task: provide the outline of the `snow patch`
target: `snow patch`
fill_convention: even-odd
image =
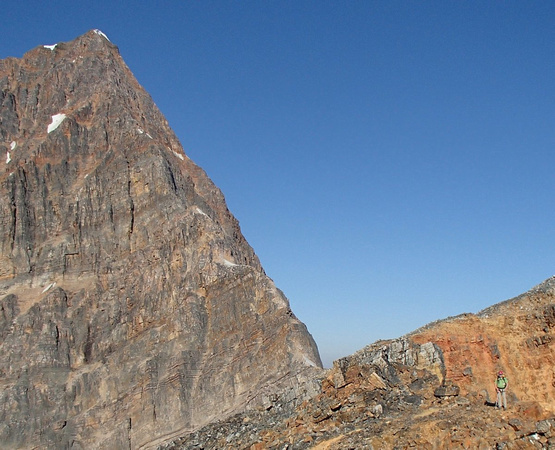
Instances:
[[[223,259],[223,264],[228,267],[237,267],[238,265],[224,258]]]
[[[309,358],[305,355],[303,355],[304,362],[310,366],[315,367],[317,367],[317,365]]]
[[[17,145],[18,144],[14,141],[12,141],[10,145],[10,148],[12,151],[16,149]]]
[[[58,128],[58,127],[63,121],[66,117],[66,115],[64,114],[56,114],[52,116],[52,122],[48,126],[47,132],[50,133]]]
[[[176,157],[177,157],[182,160],[184,160],[184,156],[183,155],[178,153],[174,151],[172,151]]]
[[[7,164],[11,161],[10,152],[8,152],[10,151],[6,152],[6,164]]]
[[[42,293],[44,293],[51,289],[52,288],[56,285],[56,282],[53,282],[43,289]]]
[[[196,210],[194,210],[198,213],[207,217],[209,217],[205,212],[200,209],[201,208],[196,207]]]
[[[111,42],[110,40],[105,33],[104,33],[100,30],[99,29],[95,29],[94,32],[98,35],[104,37],[107,41]]]
[[[53,44],[55,45],[43,45],[44,48],[49,49],[52,51],[56,48],[57,44]]]
[[[146,134],[146,136],[147,136],[151,139],[153,139],[151,135],[150,134],[145,132],[142,128],[138,127],[140,128],[137,128],[138,133],[141,134]]]

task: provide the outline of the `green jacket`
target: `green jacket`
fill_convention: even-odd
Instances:
[[[498,389],[505,389],[508,384],[508,382],[507,378],[503,376],[504,377],[497,377],[496,381],[496,385]]]

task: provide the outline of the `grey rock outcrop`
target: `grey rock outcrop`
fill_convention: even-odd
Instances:
[[[266,403],[272,391],[285,390],[299,401],[310,394],[302,387],[305,379],[313,379],[321,364],[316,345],[304,325],[293,314],[285,297],[265,274],[256,255],[245,240],[220,191],[186,155],[166,120],[123,62],[117,48],[100,31],[93,30],[71,42],[33,49],[21,59],[0,60],[0,187],[0,440],[8,447],[75,448],[150,448],[209,423]]]

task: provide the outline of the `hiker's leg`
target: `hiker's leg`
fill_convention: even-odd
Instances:
[[[502,392],[503,402],[503,406],[506,410],[507,406],[506,393],[504,389]]]

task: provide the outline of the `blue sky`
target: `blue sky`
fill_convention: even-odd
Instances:
[[[122,1],[68,2],[20,1],[3,4],[0,46],[0,58],[19,56],[38,45],[68,41],[93,28],[101,29],[119,48],[124,60],[167,118],[191,158],[202,167],[225,194],[228,204],[267,272],[288,297],[294,311],[315,337],[326,365],[378,339],[394,338],[436,319],[478,310],[521,293],[554,274],[555,212],[553,206],[555,155],[555,3],[542,1],[382,1]]]

